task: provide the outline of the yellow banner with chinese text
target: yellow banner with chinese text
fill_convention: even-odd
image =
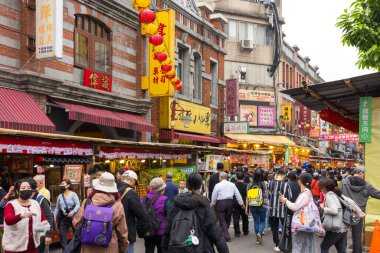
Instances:
[[[207,134],[211,134],[211,110],[210,108],[193,103],[178,99],[176,100],[178,108],[184,108],[182,109],[190,111],[189,116],[191,117],[191,121],[187,129],[182,121],[182,120],[187,114],[186,112],[178,111],[175,112],[175,125],[174,129],[177,130],[196,133]],[[161,98],[160,103],[160,128],[170,129],[171,125],[171,120],[172,106],[173,98]]]
[[[174,92],[174,88],[170,81],[161,70],[161,66],[160,62],[154,59],[154,46],[149,42],[149,48],[148,52],[149,56],[149,73],[148,77],[149,81],[149,97],[160,97],[173,96]],[[175,49],[175,10],[164,10],[156,12],[156,20],[155,22],[158,27],[158,32],[163,38],[164,44],[167,50],[168,56],[172,61],[172,65],[174,69]]]
[[[291,104],[287,104],[282,106],[282,112],[283,122],[287,123],[291,122]]]

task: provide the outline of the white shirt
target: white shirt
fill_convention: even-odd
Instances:
[[[225,200],[230,199],[232,200],[234,196],[235,196],[239,204],[239,205],[243,205],[244,203],[240,194],[235,184],[230,182],[226,180],[222,180],[222,181],[216,184],[214,189],[212,193],[211,206],[215,205],[217,200]]]

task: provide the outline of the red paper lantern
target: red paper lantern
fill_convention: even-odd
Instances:
[[[154,22],[154,21],[156,17],[156,15],[154,11],[147,9],[143,11],[139,14],[139,19],[141,23],[150,23]]]
[[[338,130],[336,129],[335,128],[334,133],[338,133]]]
[[[181,91],[183,87],[182,84],[180,84],[176,86],[175,89],[179,91],[180,89]]]
[[[326,130],[326,128],[322,128],[322,131],[325,132]]]
[[[171,75],[166,75],[166,79],[167,78],[170,80],[174,79],[176,76],[175,74]]]
[[[166,73],[167,72],[171,70],[173,68],[172,65],[162,65],[161,68],[162,72]]]
[[[177,78],[177,79],[172,81],[172,84],[175,86],[177,86],[181,84],[181,80]]]
[[[315,126],[311,126],[312,129],[315,129]]]
[[[157,34],[154,35],[150,37],[149,36],[149,41],[152,45],[157,46],[162,44],[163,43],[163,39],[161,35]]]
[[[168,56],[166,52],[162,52],[164,53],[155,54],[156,61],[157,59],[160,63],[161,62],[166,60]]]

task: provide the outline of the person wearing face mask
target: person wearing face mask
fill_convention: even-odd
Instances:
[[[72,228],[72,222],[74,215],[79,211],[80,205],[79,199],[76,193],[70,190],[71,185],[71,181],[67,179],[62,181],[60,187],[61,193],[58,197],[57,202],[54,213],[54,217],[56,221],[59,231],[60,242],[63,249],[65,249],[67,245],[67,234],[71,226]]]
[[[37,253],[42,233],[39,228],[43,227],[50,230],[50,226],[40,206],[37,201],[31,199],[33,192],[29,180],[31,179],[21,179],[16,182],[15,189],[17,198],[9,202],[5,208],[4,222],[4,232],[2,242],[3,247],[6,253],[20,252],[27,253]]]

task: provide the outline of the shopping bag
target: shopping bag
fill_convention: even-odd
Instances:
[[[290,253],[292,250],[292,242],[291,225],[292,217],[293,215],[288,212],[287,213],[285,217],[283,228],[283,233],[282,231],[280,242],[278,246],[280,250],[286,253]]]

